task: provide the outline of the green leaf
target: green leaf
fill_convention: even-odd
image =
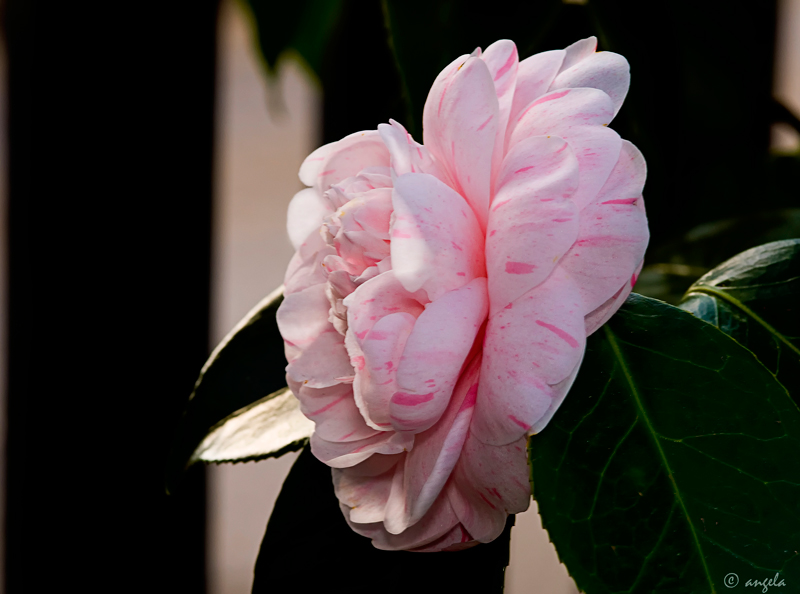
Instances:
[[[485,594],[498,594],[503,591],[504,571],[509,561],[509,545],[514,516],[509,516],[504,531],[495,541],[458,552],[436,553],[417,553],[379,550],[372,546],[370,539],[355,533],[347,525],[334,492],[330,468],[318,461],[307,447],[297,459],[283,486],[268,524],[255,567],[252,594],[270,594],[287,591],[319,593],[374,594],[376,590],[383,594],[440,594],[454,592]],[[285,587],[295,575],[300,586],[293,589]]]
[[[680,307],[717,327],[753,352],[766,367],[771,370],[789,391],[796,402],[800,403],[800,238],[771,243],[748,250],[725,262],[701,278],[688,289]]]
[[[276,2],[268,0],[243,0],[243,4],[249,8],[258,42],[258,46],[268,73],[272,72],[281,54],[288,50],[294,50],[301,56],[312,71],[319,76],[327,44],[340,16],[343,0],[294,0],[286,2]]]
[[[579,587],[589,594],[622,593],[718,593],[727,591],[723,581],[734,572],[741,581],[772,578],[777,573],[795,589],[800,583],[800,411],[779,382],[749,351],[711,325],[665,303],[633,294],[609,323],[589,338],[586,354],[575,385],[547,429],[528,440],[533,490],[543,522],[560,556]]]
[[[283,298],[282,287],[265,298],[248,313],[213,351],[201,371],[177,431],[167,463],[166,476],[167,492],[174,492],[184,471],[194,460],[193,456],[198,447],[221,421],[249,406],[286,387],[284,344],[276,323],[276,312]]]
[[[750,214],[746,216],[715,221],[697,226],[686,233],[648,252],[647,263],[639,276],[636,287],[638,293],[674,304],[678,304],[690,286],[702,276],[721,263],[746,250],[766,243],[800,237],[800,208],[788,208]]]
[[[277,457],[285,453],[298,450],[306,444],[314,428],[314,423],[306,418],[300,410],[299,402],[289,388],[284,388],[234,413],[222,421],[212,430],[195,450],[190,460],[190,464],[198,461],[219,463],[253,461],[271,457]]]

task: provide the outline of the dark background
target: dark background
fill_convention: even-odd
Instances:
[[[9,206],[8,418],[6,548],[6,592],[54,592],[73,585],[86,592],[204,592],[205,489],[203,468],[192,468],[177,496],[163,494],[163,463],[176,424],[209,348],[208,330],[217,1],[85,5],[6,0],[2,20],[8,54]],[[580,7],[556,1],[498,2],[477,12],[453,0],[397,0],[384,2],[357,0],[333,1],[320,36],[301,31],[319,1],[272,2],[251,0],[268,62],[290,45],[311,59],[325,90],[323,122],[326,143],[406,112],[405,122],[418,138],[420,105],[436,73],[455,56],[504,37],[516,40],[522,57],[595,34],[602,49],[623,53],[631,63],[632,89],[613,127],[645,153],[649,170],[646,195],[652,238],[649,258],[710,266],[760,241],[739,226],[734,251],[681,255],[683,233],[702,223],[799,206],[800,157],[769,155],[769,127],[775,121],[798,122],[771,98],[776,2],[661,3],[596,1]],[[387,14],[399,65],[414,64],[401,78],[385,39]],[[399,101],[403,94],[412,100],[410,110]]]

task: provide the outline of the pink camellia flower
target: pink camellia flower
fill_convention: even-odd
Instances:
[[[640,152],[608,127],[629,89],[628,61],[615,53],[595,52],[596,38],[588,38],[562,50],[539,53],[519,63],[515,43],[504,39],[453,61],[435,80],[424,107],[422,146],[394,120],[316,149],[303,163],[299,178],[309,187],[296,194],[289,207],[288,230],[297,252],[288,268],[278,322],[286,344],[287,382],[316,428],[310,443],[315,456],[333,468],[333,486],[348,524],[380,549],[426,551],[453,550],[492,540],[502,532],[507,515],[527,510],[530,499],[525,439],[546,427],[577,375],[588,336],[613,315],[630,292],[641,266],[649,235],[642,197],[646,166]]]

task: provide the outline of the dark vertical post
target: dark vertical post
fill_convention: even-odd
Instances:
[[[70,584],[85,592],[174,592],[202,594],[205,590],[205,477],[202,467],[190,472],[178,496],[165,496],[162,471],[171,436],[208,349],[213,133],[217,0],[188,3],[109,3],[93,8],[81,4],[7,0],[5,24],[9,61],[9,404],[6,592],[60,591]]]

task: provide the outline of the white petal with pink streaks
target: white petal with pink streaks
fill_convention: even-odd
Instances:
[[[468,57],[461,62],[454,62],[437,77],[426,101],[423,113],[423,131],[424,143],[431,151],[455,184],[455,189],[465,196],[472,207],[482,228],[485,226],[490,194],[492,156],[498,124],[499,107],[494,82],[485,61],[478,57]]]
[[[340,383],[340,378],[354,374],[344,344],[343,338],[331,325],[330,329],[323,333],[314,341],[303,350],[300,356],[290,361],[286,369],[287,374],[295,381],[303,383],[311,388],[324,388]]]
[[[498,101],[497,129],[492,159],[492,172],[493,178],[496,176],[503,158],[505,136],[509,116],[514,98],[519,60],[516,46],[511,40],[499,40],[488,47],[481,57],[486,64],[493,81]]]
[[[588,87],[602,90],[608,94],[614,104],[614,115],[618,112],[627,94],[630,82],[630,69],[627,60],[621,55],[611,52],[596,52],[562,72],[552,82],[551,89]]]
[[[350,509],[350,516],[354,522],[363,523],[383,522],[386,505],[391,489],[395,467],[404,455],[394,455],[390,456],[375,454],[365,461],[353,467],[346,469],[333,469],[332,474],[335,494],[340,501]]]
[[[574,280],[557,267],[546,281],[522,296],[490,318],[486,330],[480,386],[472,430],[479,439],[493,445],[506,445],[530,431],[531,427],[545,414],[555,396],[552,386],[564,380],[574,369],[582,357],[585,346],[584,319],[578,288]]]
[[[422,288],[432,302],[445,293],[465,285],[473,279],[484,274],[483,234],[473,213],[463,198],[451,188],[433,176],[425,174],[407,174],[397,178],[393,195],[394,217],[391,232],[391,248],[392,264],[395,276],[409,292],[415,292]]]
[[[547,92],[560,69],[566,54],[565,50],[553,50],[534,55],[521,61],[518,69],[516,86],[508,122],[517,122],[522,111],[538,98]],[[508,126],[505,136],[509,138],[512,127]]]
[[[325,292],[326,284],[316,284],[305,289],[285,296],[277,311],[276,319],[279,330],[284,340],[302,348],[310,344],[330,327],[328,319],[330,304]]]
[[[491,315],[543,281],[548,277],[562,255],[567,252],[578,236],[579,220],[577,208],[570,198],[578,184],[578,163],[565,141],[557,137],[540,136],[527,139],[516,144],[507,156],[498,179],[498,191],[492,203],[487,231],[486,252],[491,308]]]
[[[321,194],[328,190],[330,186],[348,178],[355,176],[364,169],[370,167],[387,167],[389,163],[389,155],[376,129],[354,133],[340,140],[321,147],[312,153],[304,162],[300,170],[300,178],[306,185],[314,187]]]
[[[414,326],[416,318],[410,314],[403,312],[388,315],[378,320],[365,337],[359,343],[364,359],[364,367],[357,372],[353,386],[355,401],[367,423],[376,429],[384,431],[391,430],[390,409],[390,400],[397,388],[396,378],[398,365],[408,338]]]
[[[525,437],[503,446],[493,446],[482,443],[471,433],[467,439],[460,458],[454,470],[452,481],[448,486],[447,496],[458,519],[472,537],[480,542],[489,542],[498,537],[505,527],[507,515],[524,512],[530,504],[530,490]]]
[[[374,454],[399,454],[409,450],[413,447],[414,436],[407,433],[403,434],[386,432],[379,432],[372,437],[356,441],[340,442],[329,441],[322,438],[315,432],[310,439],[310,444],[312,452],[318,459],[333,468],[346,468],[354,466],[366,460]]]
[[[467,435],[477,395],[480,364],[479,352],[469,363],[460,377],[447,409],[441,419],[430,429],[417,435],[415,441],[415,447],[406,455],[405,501],[403,524],[407,526],[415,524],[426,514],[442,490],[462,452],[462,448]]]
[[[346,384],[336,384],[327,388],[315,389],[287,377],[289,386],[300,402],[300,408],[304,415],[315,423],[315,432],[322,438],[329,441],[355,441],[372,437],[377,434],[376,430],[366,425],[353,399],[352,385]]]
[[[583,209],[580,216],[580,230],[578,240],[562,260],[562,266],[578,283],[584,304],[584,314],[590,313],[612,297],[620,287],[630,280],[632,272],[643,258],[649,238],[649,233],[642,195],[646,174],[644,161],[639,151],[626,140],[615,168],[595,200]]]
[[[379,124],[378,130],[390,154],[391,166],[395,177],[409,173],[427,173],[446,180],[446,178],[427,147],[417,143],[413,139],[403,126],[394,120],[390,119],[388,124]]]
[[[564,72],[580,62],[589,58],[595,53],[597,45],[597,37],[591,36],[576,42],[565,48],[565,57],[561,67],[560,72]]]
[[[637,280],[643,266],[643,261],[638,264],[629,281],[626,281],[610,299],[593,311],[585,316],[585,324],[587,338],[609,320],[618,310],[630,294]]]
[[[324,217],[331,213],[332,209],[315,188],[306,188],[295,194],[288,207],[287,220],[287,231],[291,242],[295,250],[299,249],[308,236],[313,233],[318,232],[323,223]]]
[[[411,431],[418,433],[431,427],[441,416],[447,406],[466,358],[488,312],[488,298],[485,278],[478,278],[461,288],[450,292],[427,306],[425,311],[419,316],[408,340],[398,366],[397,377],[398,391],[392,396],[390,409],[393,426],[397,431]]]

